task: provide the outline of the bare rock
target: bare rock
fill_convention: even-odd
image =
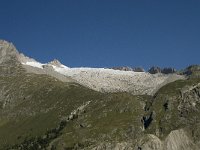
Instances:
[[[157,67],[151,67],[148,72],[152,74],[161,73],[161,68]]]

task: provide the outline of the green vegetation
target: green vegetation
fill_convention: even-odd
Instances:
[[[147,112],[148,116],[152,111],[154,114],[154,120],[147,131],[145,131],[154,134],[156,134],[162,138],[164,138],[172,131],[181,128],[190,127],[191,124],[195,123],[195,124],[199,122],[200,121],[200,117],[196,115],[200,112],[199,111],[195,111],[200,108],[199,102],[196,106],[195,110],[190,110],[194,108],[188,107],[189,108],[184,108],[187,112],[187,113],[184,117],[181,113],[181,106],[183,105],[187,105],[187,104],[183,102],[184,96],[181,91],[185,88],[187,87],[191,87],[200,83],[200,78],[190,78],[186,80],[179,80],[169,84],[161,88],[155,95],[153,101],[152,101],[148,104],[149,108]],[[194,117],[198,120],[194,120],[197,122],[192,121],[192,117]],[[192,101],[193,97],[190,97],[191,102]]]
[[[89,149],[99,143],[108,142],[122,142],[132,140],[133,143],[144,135],[151,133],[163,139],[173,130],[181,128],[192,129],[191,135],[196,142],[200,139],[200,134],[199,124],[200,118],[198,115],[200,108],[200,102],[195,103],[195,109],[189,105],[187,100],[199,100],[198,93],[198,88],[187,92],[183,94],[182,90],[200,83],[200,78],[194,77],[184,80],[175,81],[161,88],[154,96],[142,95],[132,95],[128,93],[102,93],[94,91],[75,83],[66,83],[59,81],[55,78],[44,75],[29,74],[24,72],[22,68],[18,68],[14,74],[7,74],[8,70],[5,75],[0,76],[0,90],[1,94],[0,109],[0,149],[24,149],[28,150],[43,149],[73,149],[84,148]],[[80,112],[76,114],[70,119],[70,114],[89,101],[91,102]],[[0,67],[3,73],[3,69]],[[195,93],[197,98],[195,99]]]
[[[2,138],[0,138],[0,148],[2,149],[16,148],[22,145],[29,149],[36,147],[46,147],[53,141],[59,137],[58,147],[62,140],[68,145],[65,147],[72,147],[78,143],[82,145],[88,145],[88,143],[94,143],[94,139],[103,141],[116,139],[120,141],[129,138],[128,132],[131,132],[131,136],[135,136],[139,132],[141,132],[142,125],[141,120],[143,113],[143,108],[145,104],[145,100],[149,96],[136,96],[126,93],[115,93],[111,94],[103,93],[99,93],[74,83],[63,83],[54,78],[44,75],[29,74],[21,72],[15,76],[3,76],[0,78],[0,82],[2,89],[3,96],[2,107],[0,111],[0,134]],[[59,129],[59,131],[55,130],[61,122],[62,118],[68,116],[74,110],[88,101],[92,101],[81,116],[74,120],[66,124],[65,128]],[[46,136],[54,130],[56,136],[42,140],[42,137]],[[30,147],[30,143],[35,146]],[[71,134],[72,131],[73,137]]]
[[[0,147],[4,149],[9,145],[12,145],[23,142],[26,139],[28,139],[45,134],[49,130],[55,128],[58,124],[63,116],[67,116],[75,109],[81,105],[85,102],[91,100],[91,97],[98,98],[101,94],[88,89],[77,84],[71,83],[64,83],[52,78],[45,75],[23,74],[13,76],[6,76],[0,78],[0,83],[2,88],[3,98],[2,104],[5,104],[5,107],[0,109],[0,134],[2,138],[0,138]]]

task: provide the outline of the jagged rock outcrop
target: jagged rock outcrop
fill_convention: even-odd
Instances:
[[[134,72],[145,72],[145,70],[141,67],[136,67],[132,68]]]
[[[141,67],[113,67],[112,69],[116,70],[127,71],[141,72],[145,72],[145,70]]]
[[[183,74],[194,78],[198,77],[199,79],[200,75],[200,65],[192,65],[183,70],[180,74]]]
[[[163,150],[163,142],[156,136],[152,134],[149,134],[145,135],[140,139],[139,140],[135,147],[136,150]]]
[[[178,108],[180,117],[185,120],[184,121],[185,123],[189,121],[191,123],[197,123],[197,117],[194,115],[192,114],[199,114],[200,112],[199,107],[200,109],[200,83],[198,83],[198,84],[190,86],[185,86],[181,91],[181,101],[179,103]]]
[[[137,144],[138,150],[197,150],[198,148],[193,142],[190,137],[189,137],[187,132],[183,129],[179,129],[179,130],[170,131],[172,132],[163,140],[160,139],[156,136],[151,134],[145,135],[141,138]]]
[[[161,73],[165,74],[169,74],[176,73],[176,69],[172,68],[163,68],[161,71]]]
[[[3,40],[0,40],[0,64],[5,63],[7,63],[11,61],[11,60],[16,61],[17,61],[17,58],[19,54],[19,52],[18,52],[13,44]]]
[[[173,150],[196,150],[195,146],[191,139],[192,138],[189,138],[187,134],[183,129],[179,129],[179,130],[172,131],[167,137],[164,142],[163,145],[163,150],[170,150],[168,149]]]
[[[4,77],[9,76],[13,76],[19,73],[24,71],[18,58],[19,58],[20,54],[19,53],[13,44],[3,40],[0,40],[0,76]]]
[[[0,62],[1,66],[4,65],[8,66],[6,67],[11,67],[11,66],[16,68],[20,66],[22,66],[23,63],[28,62],[37,62],[33,59],[28,57],[21,53],[19,53],[19,52],[13,44],[9,42],[4,40],[0,40]]]
[[[127,71],[132,71],[134,70],[130,67],[113,67],[112,69],[116,70]]]
[[[161,73],[161,68],[157,67],[152,67],[147,71],[152,74]]]
[[[165,74],[169,74],[176,73],[176,70],[173,68],[165,68],[155,67],[151,67],[148,72],[152,74],[161,73]]]
[[[48,65],[53,65],[57,67],[61,67],[62,65],[60,61],[56,59],[54,59],[54,60],[48,63]]]

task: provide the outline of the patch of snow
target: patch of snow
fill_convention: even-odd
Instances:
[[[160,74],[152,74],[144,72],[125,71],[103,68],[92,68],[86,67],[74,68],[70,68],[61,64],[57,65],[53,63],[44,64],[28,59],[28,60],[22,63],[22,64],[43,69],[48,69],[48,67],[46,68],[42,67],[44,66],[48,66],[52,67],[54,71],[59,73],[68,77],[70,77],[82,85],[90,88],[97,91],[106,92],[124,92],[124,91],[133,93],[134,94],[152,94],[159,88],[165,84],[182,78],[182,76],[179,76],[175,74],[168,75]]]
[[[61,68],[70,68],[64,65],[61,65]]]
[[[96,73],[97,75],[100,74],[115,75],[127,75],[132,76],[136,74],[145,74],[144,72],[140,72],[126,71],[115,70],[111,69],[103,68],[90,68],[86,67],[74,68],[55,68],[54,66],[55,70],[56,71],[68,76],[72,76],[82,73]]]
[[[34,67],[40,68],[43,69],[43,65],[45,65],[38,62],[30,61],[32,62],[26,61],[28,62],[22,62],[23,65],[28,65]]]

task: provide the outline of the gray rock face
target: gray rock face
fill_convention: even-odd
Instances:
[[[22,71],[24,70],[22,69],[20,61],[18,59],[20,54],[19,53],[13,44],[3,40],[0,40],[0,76],[6,76],[11,75],[13,76],[17,74]]]
[[[151,67],[148,72],[152,74],[161,73],[161,68],[157,67]]]
[[[130,67],[113,67],[112,69],[116,70],[127,71],[132,71],[134,70]]]
[[[180,74],[188,75],[186,76],[198,77],[199,79],[200,75],[200,65],[192,65],[188,67]]]
[[[148,135],[143,136],[139,141],[137,144],[136,149],[139,150],[163,150],[163,142],[156,136],[152,134],[148,134]]]
[[[185,129],[178,129],[180,130],[175,130],[170,133],[164,140],[159,139],[157,136],[150,134],[145,136],[141,138],[138,144],[138,149],[141,150],[198,150],[195,148],[197,148],[193,142],[189,137],[186,131],[183,130]]]
[[[132,69],[134,70],[132,71],[139,72],[145,72],[145,70],[141,67],[136,67]]]
[[[18,52],[13,44],[3,40],[0,40],[0,64],[7,62],[11,60],[15,60],[16,61],[19,54],[19,52]]]
[[[37,62],[33,59],[28,57],[21,53],[19,53],[15,46],[11,43],[8,42],[4,40],[0,40],[0,64],[4,63],[5,65],[5,63],[9,65],[8,66],[12,63],[10,63],[11,61],[14,65],[23,63],[24,62],[30,61]]]
[[[145,70],[141,67],[133,67],[135,68],[129,67],[113,67],[112,69],[116,70],[127,71],[141,72],[145,72]]]
[[[195,148],[194,144],[190,138],[188,136],[186,132],[182,129],[178,130],[176,130],[171,132],[165,140],[163,145],[163,149],[166,150],[170,150],[168,149],[173,150],[195,150]]]
[[[193,142],[189,137],[186,131],[183,130],[185,129],[178,129],[180,130],[175,130],[170,133],[164,140],[159,139],[158,137],[152,134],[147,134],[140,138],[136,144],[134,144],[130,141],[125,142],[121,143],[101,143],[92,149],[93,150],[197,150],[199,147],[193,143]]]
[[[196,123],[196,117],[197,116],[191,115],[195,113],[198,114],[200,113],[199,107],[200,109],[200,83],[196,84],[198,85],[188,86],[184,87],[181,91],[181,96],[182,96],[179,106],[178,105],[179,114],[183,119],[186,118],[188,119],[187,115],[188,116],[190,116],[189,120],[191,124],[192,122],[195,123]],[[183,121],[185,122],[188,120]]]
[[[59,60],[55,59],[54,60],[48,63],[49,64],[53,65],[57,67],[63,66],[62,65]]]
[[[161,71],[161,73],[165,74],[169,74],[174,73],[177,71],[173,68],[163,68]]]
[[[152,74],[160,73],[167,74],[171,74],[176,72],[177,71],[173,68],[169,68],[171,67],[167,68],[153,67],[151,67],[148,72]]]

